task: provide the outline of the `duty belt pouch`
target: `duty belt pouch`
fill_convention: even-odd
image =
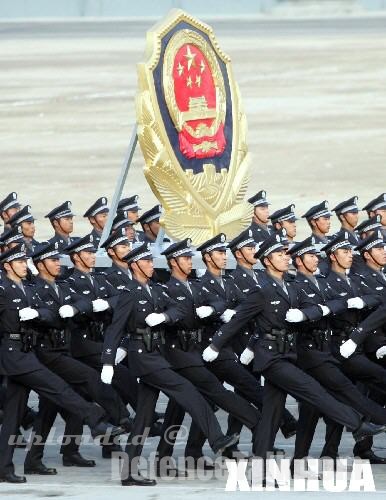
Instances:
[[[150,328],[148,329],[146,329],[146,331],[142,333],[143,341],[147,352],[152,352],[153,350],[153,341],[152,334]]]
[[[180,346],[183,351],[188,351],[189,345],[189,334],[185,331],[180,331],[178,334]]]
[[[286,343],[284,334],[276,334],[276,341],[277,349],[278,353],[283,354],[287,353],[286,352]]]

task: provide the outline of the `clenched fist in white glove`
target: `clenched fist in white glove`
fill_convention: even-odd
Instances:
[[[317,305],[321,308],[323,315],[324,316],[330,315],[331,311],[327,306],[320,304]]]
[[[363,300],[359,297],[353,297],[355,298],[351,298],[347,299],[347,302],[348,308],[361,309],[365,308],[365,304]]]
[[[123,348],[119,347],[118,348],[116,354],[115,361],[115,365],[119,364],[127,355],[127,350]]]
[[[101,381],[106,384],[111,385],[112,380],[114,373],[114,369],[112,365],[103,365],[102,371],[101,374]]]
[[[106,310],[110,307],[108,302],[106,300],[102,299],[96,299],[92,301],[93,312],[102,312]]]
[[[64,305],[59,308],[59,315],[63,318],[69,318],[74,316],[75,314],[75,310],[72,306],[68,305]]]
[[[201,306],[197,308],[196,309],[196,314],[197,314],[199,318],[203,319],[213,314],[214,310],[214,308],[210,306]]]
[[[145,318],[145,322],[146,322],[148,326],[153,327],[162,323],[165,322],[166,319],[164,314],[160,313],[151,313]]]
[[[219,352],[215,350],[210,346],[208,346],[203,352],[202,356],[205,362],[211,362],[213,361],[218,357],[219,353]]]
[[[246,365],[248,365],[254,358],[254,353],[251,349],[247,348],[245,348],[243,352],[242,352],[240,356],[240,360],[241,364]]]
[[[381,346],[383,347],[378,348],[376,352],[376,356],[378,360],[379,359],[383,358],[386,354],[386,346]]]
[[[26,307],[20,310],[19,311],[19,315],[20,321],[26,321],[34,319],[38,317],[39,315],[38,311],[37,310],[30,307]]]
[[[236,313],[236,311],[231,309],[226,309],[222,315],[220,316],[221,320],[225,323],[228,323]]]
[[[285,318],[287,322],[295,323],[304,321],[305,317],[303,313],[298,309],[294,308],[295,309],[289,309],[286,314],[286,318]]]
[[[341,356],[345,358],[349,358],[355,351],[357,347],[357,345],[353,340],[349,339],[340,346],[340,352]]]

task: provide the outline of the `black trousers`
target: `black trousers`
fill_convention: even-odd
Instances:
[[[364,384],[370,388],[370,392],[371,398],[375,398],[381,404],[386,398],[386,370],[384,367],[384,362],[377,363],[374,355],[373,360],[368,358],[364,353],[356,353],[349,359],[339,358],[342,363],[343,370],[349,377],[358,381]],[[324,450],[325,456],[329,456],[333,457],[337,456],[343,430],[343,428],[334,422],[329,422],[327,426],[327,431],[328,437],[325,444]],[[370,449],[373,442],[371,438],[366,438],[363,442],[354,447],[354,454],[359,455],[363,452]]]
[[[338,400],[350,406],[373,422],[378,424],[382,424],[386,423],[386,409],[367,397],[358,388],[342,371],[337,365],[331,362],[326,362],[318,366],[305,370],[325,388]],[[294,458],[302,458],[308,455],[314,433],[320,414],[318,410],[306,404],[302,404],[299,409],[299,418],[298,429],[295,444],[295,451]],[[328,439],[332,438],[330,425],[332,421],[329,421],[327,433]],[[323,451],[326,453],[327,449]]]
[[[221,360],[208,363],[205,366],[222,382],[226,382],[234,387],[238,394],[254,405],[261,411],[263,403],[263,387],[256,380],[253,374],[240,363],[235,360]],[[187,444],[185,451],[185,456],[202,456],[202,448],[206,439],[197,427],[192,423]],[[228,429],[229,434],[231,430],[235,432],[241,429],[238,425],[232,425],[232,429]]]
[[[129,404],[135,411],[137,407],[138,393],[137,395],[138,387],[137,381],[125,362],[127,359],[114,367],[114,376],[112,382],[112,386],[118,393],[125,406]],[[94,354],[89,356],[75,357],[80,361],[93,368],[100,373],[103,367],[100,354]]]
[[[102,383],[98,372],[94,369],[64,353],[59,355],[54,352],[40,350],[37,355],[41,362],[65,381],[79,394],[87,400],[98,403],[106,412],[106,418],[116,426],[124,418],[130,416],[115,390]],[[48,399],[40,398],[39,411],[35,421],[33,430],[36,436],[25,459],[25,465],[31,465],[41,461],[44,453],[44,445],[59,412],[66,423],[64,438],[60,453],[65,454],[71,454],[79,450],[79,442],[83,432],[83,419],[59,407]]]
[[[176,370],[177,373],[190,381],[206,399],[233,415],[244,425],[251,429],[255,435],[257,431],[257,427],[260,417],[260,412],[255,408],[245,399],[231,391],[227,390],[214,374],[202,366],[194,366]],[[159,457],[171,456],[173,452],[173,448],[177,427],[180,427],[184,418],[185,410],[178,405],[174,399],[170,399],[166,411],[163,426],[163,432],[157,450]]]
[[[224,436],[220,426],[211,408],[204,398],[189,381],[171,369],[165,368],[149,374],[141,376],[141,381],[138,387],[138,401],[137,412],[134,420],[132,432],[126,448],[129,461],[129,473],[135,472],[135,467],[133,460],[140,457],[145,439],[145,430],[150,428],[153,422],[155,408],[158,397],[160,391],[164,392],[168,397],[173,399],[191,415],[193,421],[195,421],[207,438],[212,448]]]
[[[3,474],[14,471],[14,466],[12,460],[15,445],[12,441],[12,437],[17,435],[19,426],[22,418],[24,414],[30,390],[34,390],[42,397],[48,399],[57,405],[78,416],[91,426],[96,425],[99,420],[103,417],[104,411],[99,407],[91,403],[86,401],[71,388],[65,381],[42,365],[40,369],[19,375],[15,375],[8,377],[3,424],[0,433],[0,474]]]
[[[361,416],[353,409],[338,401],[332,396],[312,377],[287,360],[283,359],[275,361],[262,372],[265,379],[263,407],[256,449],[257,456],[264,457],[273,449],[274,441],[281,419],[287,393],[291,395],[300,401],[304,401],[318,408],[320,412],[337,422],[345,426],[350,430],[354,430],[361,425]]]

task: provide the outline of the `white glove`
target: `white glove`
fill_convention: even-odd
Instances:
[[[340,346],[340,352],[341,356],[345,358],[349,358],[355,351],[357,347],[357,345],[353,340],[349,339]]]
[[[93,312],[102,312],[106,310],[110,307],[108,302],[106,300],[102,299],[96,299],[92,301]]]
[[[196,309],[196,314],[197,314],[199,318],[203,319],[213,314],[214,310],[214,308],[210,306],[201,306],[197,308]]]
[[[153,327],[162,323],[165,322],[166,319],[164,314],[160,313],[151,313],[145,318],[145,322],[146,322],[148,326]]]
[[[68,305],[64,305],[59,308],[59,315],[63,318],[69,318],[74,316],[75,314],[75,310],[72,306]]]
[[[213,347],[208,346],[203,352],[202,356],[205,362],[211,362],[214,361],[218,356],[219,354],[220,353],[211,348]]]
[[[359,297],[353,297],[355,298],[351,298],[347,299],[347,302],[348,308],[361,309],[365,307],[365,304],[363,300]]]
[[[114,369],[112,365],[103,365],[103,367],[101,373],[101,381],[106,384],[111,385],[112,380],[114,373]]]
[[[221,314],[220,318],[224,323],[228,323],[236,313],[236,311],[231,309],[226,309],[222,315]]]
[[[305,317],[303,313],[298,309],[289,309],[286,314],[286,318],[285,318],[287,322],[295,323],[304,321]]]
[[[240,360],[241,364],[246,365],[248,365],[254,358],[254,353],[251,349],[247,348],[244,348],[246,349],[242,352],[240,356]]]
[[[381,346],[383,347],[378,348],[376,352],[376,356],[378,360],[379,359],[383,358],[386,354],[386,346]]]
[[[320,304],[318,304],[322,311],[324,317],[325,316],[330,315],[331,311],[327,306]]]
[[[30,307],[26,307],[20,310],[19,311],[19,315],[20,321],[26,321],[34,319],[38,317],[39,315],[38,311]]]
[[[118,347],[116,354],[115,361],[115,365],[119,364],[127,355],[127,350],[120,347]]]

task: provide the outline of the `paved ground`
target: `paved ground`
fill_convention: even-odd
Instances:
[[[111,461],[102,459],[99,446],[90,443],[82,445],[81,450],[83,454],[96,460],[98,466],[93,469],[86,469],[66,468],[62,466],[58,456],[60,437],[63,430],[63,424],[60,418],[56,422],[56,431],[52,436],[51,444],[47,447],[45,463],[58,468],[58,476],[51,477],[28,476],[28,484],[22,485],[18,487],[6,484],[0,484],[0,492],[4,492],[9,498],[34,498],[53,497],[82,499],[86,498],[105,499],[110,495],[122,499],[134,494],[134,498],[155,500],[184,495],[194,499],[201,495],[209,499],[219,499],[231,495],[236,498],[241,498],[249,493],[241,491],[229,493],[224,491],[227,478],[226,468],[217,470],[216,477],[206,478],[191,472],[188,479],[168,481],[162,479],[155,488],[122,488],[117,477],[116,464],[111,465]],[[386,472],[383,466],[373,466],[373,475],[377,493],[361,493],[361,495],[378,495],[386,493]],[[318,457],[323,446],[324,432],[324,425],[320,423],[311,451],[311,456]],[[342,458],[351,456],[353,442],[351,435],[345,433],[340,449],[340,454]],[[295,438],[286,441],[279,432],[276,445],[286,450],[286,456],[291,457]],[[250,431],[242,430],[240,449],[246,452],[250,451]],[[386,434],[375,439],[376,451],[381,455],[386,456]],[[156,447],[158,438],[149,438],[145,446],[144,456],[149,457]],[[17,471],[22,473],[25,450],[17,450],[16,457]],[[176,459],[182,459],[184,447],[184,439],[177,439],[175,455]],[[320,491],[312,494],[322,497],[332,497],[333,493],[326,492],[320,482]],[[286,406],[297,416],[297,405],[290,397]],[[226,415],[220,410],[217,415],[223,428],[226,428]],[[300,493],[292,492],[284,492],[277,493],[282,497],[294,497]],[[165,409],[165,398],[161,397],[158,407],[161,412]],[[213,458],[213,454],[206,445],[205,451],[209,457]],[[32,407],[36,406],[36,398],[32,394],[31,401]],[[340,495],[342,499],[346,495],[354,495],[343,491]],[[274,495],[270,492],[264,492],[264,495]],[[85,431],[85,439],[89,435]]]
[[[347,196],[359,195],[361,204],[384,190],[384,141],[386,124],[385,59],[386,37],[386,17],[345,18],[300,20],[254,20],[238,22],[218,21],[213,24],[222,47],[231,55],[249,123],[249,147],[252,154],[252,180],[249,191],[267,190],[275,209],[294,201],[299,215],[312,204],[328,198],[333,204]],[[142,60],[149,21],[71,22],[50,23],[37,21],[32,23],[0,23],[0,155],[3,167],[0,182],[0,195],[15,189],[23,202],[30,203],[37,218],[37,239],[43,239],[50,235],[50,228],[42,215],[62,200],[72,199],[76,213],[81,215],[96,197],[103,195],[111,196],[128,143],[134,118],[134,99],[136,91],[136,63]],[[142,171],[143,161],[138,149],[125,189],[126,193],[140,193],[143,208],[149,207],[155,200],[146,183]],[[77,220],[75,234],[82,234],[87,228],[85,221]],[[300,235],[306,235],[306,226],[299,224]]]

